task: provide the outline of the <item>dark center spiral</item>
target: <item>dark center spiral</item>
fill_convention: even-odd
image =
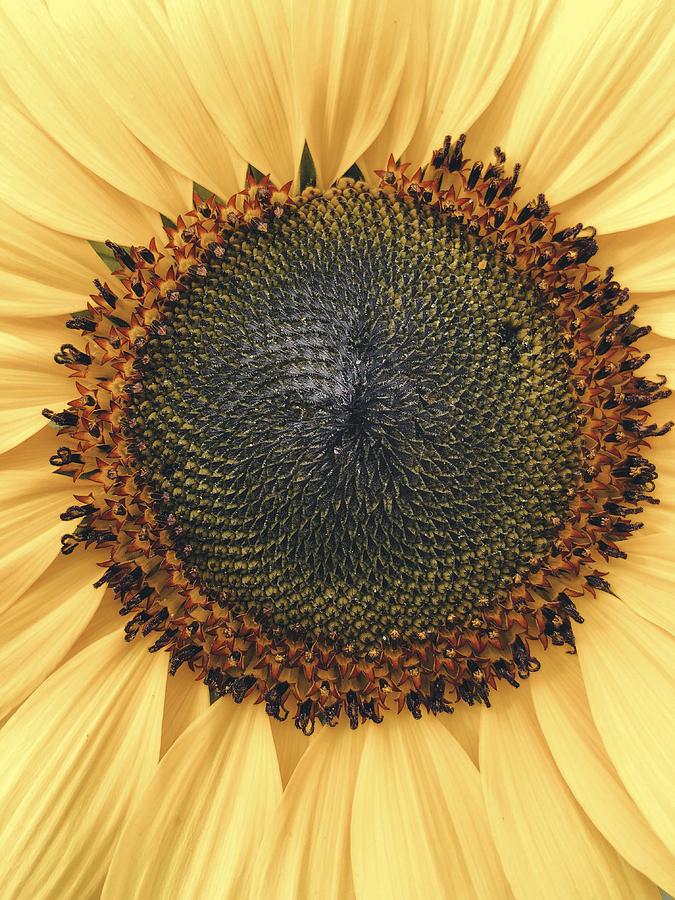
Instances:
[[[143,350],[141,391],[131,399],[128,414],[139,459],[173,529],[177,547],[197,581],[235,609],[256,611],[274,628],[331,637],[364,649],[391,631],[407,635],[440,627],[451,616],[466,617],[481,603],[498,595],[550,545],[578,464],[573,401],[555,319],[532,284],[448,215],[404,201],[349,187],[305,202],[262,232],[235,232],[224,253],[167,313],[165,334],[153,336]]]

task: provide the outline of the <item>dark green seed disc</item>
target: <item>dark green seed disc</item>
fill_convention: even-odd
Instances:
[[[366,647],[393,629],[405,635],[442,626],[450,614],[468,615],[480,597],[493,598],[551,544],[551,517],[563,514],[577,461],[573,403],[556,321],[526,277],[507,267],[498,254],[444,214],[401,201],[348,189],[335,197],[312,199],[270,224],[268,233],[237,233],[225,248],[225,253],[167,314],[167,334],[152,337],[144,350],[143,391],[131,399],[129,415],[152,490],[169,495],[165,510],[174,514],[181,530],[176,539],[205,586],[220,593],[236,609],[266,610],[269,623],[283,629],[294,626],[311,635],[339,634],[339,642]]]

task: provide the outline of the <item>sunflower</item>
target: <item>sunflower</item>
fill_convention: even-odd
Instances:
[[[0,893],[3,898],[540,898],[654,898],[675,887],[672,777],[674,468],[670,433],[675,407],[665,378],[674,371],[673,189],[675,8],[666,2],[378,2],[90,2],[28,0],[1,7],[0,328],[5,386],[1,403],[2,581],[0,642]]]

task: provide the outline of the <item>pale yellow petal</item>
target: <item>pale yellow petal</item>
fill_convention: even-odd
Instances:
[[[56,364],[53,358],[62,343],[70,340],[69,332],[64,329],[62,321],[34,319],[11,323],[12,333],[0,331],[0,382],[3,386],[0,396],[0,452],[4,452],[42,429],[47,421],[40,413],[46,407],[60,412],[77,394],[77,388],[64,369]]]
[[[656,889],[650,894],[644,878],[622,863],[621,859],[580,808],[558,769],[538,725],[527,686],[525,682],[518,691],[504,691],[491,710],[483,709],[480,739],[481,779],[492,833],[514,894],[518,900],[545,897],[549,900],[631,900],[636,897],[659,897]],[[545,672],[533,677],[545,677]]]
[[[4,509],[11,500],[23,493],[34,480],[42,493],[57,490],[68,491],[74,485],[71,480],[62,476],[55,476],[53,467],[47,462],[61,441],[55,428],[49,425],[45,419],[42,429],[20,445],[8,451],[0,457],[0,471],[11,472],[11,477],[4,477],[0,489],[0,507]]]
[[[605,180],[559,207],[561,219],[573,223],[581,221],[605,233],[618,232],[640,227],[675,215],[675,180],[672,176],[672,161],[675,156],[675,115],[647,146]]]
[[[432,0],[427,4],[428,49],[425,97],[413,138],[403,156],[415,166],[428,161],[432,151],[440,145],[446,133],[457,137],[460,132],[467,132],[486,108],[506,78],[512,65],[520,50],[532,12],[532,2],[517,0],[495,4],[490,0],[477,0],[471,3],[449,3],[444,0]]]
[[[96,568],[97,554],[92,552],[69,558],[60,555],[26,592],[13,605],[3,612],[0,630],[0,719],[2,719],[29,695],[58,665],[90,621],[100,602],[103,592],[92,587],[101,572]]]
[[[108,269],[87,241],[67,235],[36,223],[0,201],[0,317],[36,317],[62,314],[84,309],[93,290],[93,278],[105,278],[114,290],[116,283]]]
[[[292,44],[295,67],[296,87],[306,139],[315,164],[319,185],[328,185],[343,174],[371,144],[383,127],[395,99],[403,72],[412,12],[411,5],[400,0],[384,3],[373,0],[344,0],[340,3],[313,4],[309,15],[307,5],[300,0],[295,1],[292,8]]]
[[[630,3],[618,3],[614,0],[570,0],[540,6],[541,17],[538,26],[532,30],[512,72],[472,135],[472,146],[483,155],[498,143],[513,161],[523,163],[521,183],[525,200],[543,190],[551,203],[559,204],[597,184],[638,154],[661,130],[674,113],[675,73],[672,64],[675,8],[670,4],[655,4],[646,0]]]
[[[160,755],[163,756],[187,728],[209,708],[209,690],[201,679],[197,680],[194,673],[185,664],[173,675],[168,677],[162,731],[162,741]]]
[[[16,446],[37,432],[44,424],[45,419],[41,416],[42,404],[21,405],[17,408],[8,405],[12,398],[3,397],[6,403],[4,408],[0,407],[0,452],[4,452],[10,448]],[[20,379],[10,370],[0,368],[0,383],[20,385]],[[19,401],[23,389],[19,386]],[[44,396],[49,396],[50,392],[46,390]],[[55,392],[50,395],[55,398]]]
[[[154,777],[128,821],[116,849],[102,895],[104,900],[179,897],[183,900],[217,897],[221,900],[245,896],[255,850],[281,796],[281,783],[268,721],[264,708],[247,701],[238,706],[226,697],[213,704],[175,743],[163,758]]]
[[[585,625],[576,630],[579,660],[593,718],[610,757],[627,790],[660,839],[675,853],[675,796],[671,788],[675,780],[675,765],[672,749],[675,744],[675,709],[673,705],[675,642],[668,633],[635,613],[618,598],[599,593],[597,599],[584,607]]]
[[[10,104],[0,102],[0,129],[4,138],[0,169],[0,198],[10,206],[38,223],[65,233],[92,240],[111,239],[124,244],[145,243],[162,228],[160,218],[153,210],[115,189],[96,175],[88,171],[21,111]]]
[[[0,16],[0,72],[33,117],[55,141],[82,164],[125,194],[175,218],[192,206],[192,182],[175,172],[155,157],[132,135],[100,93],[93,91],[81,59],[72,53],[41,0],[26,0],[18,5],[10,0],[3,0]]]
[[[169,0],[166,5],[175,45],[198,94],[215,122],[240,155],[264,173],[270,173],[279,184],[293,179],[298,169],[304,143],[293,78],[288,5],[277,0],[243,4],[229,0],[202,0],[188,4],[175,0]]]
[[[646,324],[650,324],[656,333],[675,340],[675,293],[657,295],[651,294],[638,294],[634,293],[630,295],[632,301],[639,304],[641,320]]]
[[[439,717],[440,721],[445,725],[467,754],[477,768],[479,765],[479,746],[480,714],[481,706],[477,704],[473,706],[461,703],[456,706],[453,714],[446,714]]]
[[[675,635],[675,560],[672,553],[672,531],[645,535],[638,533],[624,544],[629,559],[613,563],[609,576],[613,590],[632,611]],[[657,522],[658,509],[652,521]]]
[[[368,726],[355,792],[352,813],[352,860],[355,891],[359,900],[380,900],[384,897],[417,900],[421,897],[446,898],[509,898],[510,892],[490,837],[486,813],[481,794],[478,771],[460,746],[437,719],[428,716],[417,722],[406,715],[389,717],[380,727]]]
[[[51,428],[40,433],[0,459],[0,498],[2,505],[0,516],[0,611],[9,608],[16,599],[33,584],[60,552],[60,536],[68,531],[68,525],[59,519],[60,514],[72,501],[72,481],[54,474],[48,460],[57,443]],[[26,460],[21,459],[22,452],[26,452]]]
[[[234,153],[204,107],[189,79],[173,41],[163,5],[155,0],[142,3],[126,0],[110,3],[105,0],[91,0],[84,4],[76,0],[50,0],[48,5],[55,21],[73,53],[86,60],[85,73],[94,91],[102,93],[114,107],[119,117],[144,145],[178,172],[226,198],[243,187],[245,162]]]
[[[650,344],[647,348],[651,356],[640,369],[639,374],[651,378],[661,374],[665,374],[671,387],[675,379],[675,341],[655,335],[650,335]],[[657,402],[657,405],[649,408],[659,410],[660,406]]]
[[[601,235],[598,241],[599,251],[592,263],[604,269],[610,265],[614,266],[616,279],[633,292],[663,292],[675,289],[675,217],[641,228],[609,235]]]
[[[284,789],[306,750],[311,746],[312,741],[298,729],[294,725],[292,721],[281,723],[271,718],[270,723],[275,744],[282,782]]]
[[[429,28],[430,3],[424,3],[410,23],[410,34],[404,66],[398,90],[391,109],[380,132],[359,160],[359,167],[366,180],[375,185],[379,184],[380,177],[375,174],[375,170],[384,168],[391,154],[397,159],[401,158],[405,150],[413,139],[424,105],[428,78]]]
[[[662,498],[658,506],[648,508],[649,515],[640,516],[648,524],[622,545],[628,555],[628,560],[618,560],[612,564],[609,577],[614,591],[632,610],[675,636],[675,559],[672,552],[673,532],[675,525],[675,500],[672,492],[675,488],[675,479],[667,477],[661,470],[657,483],[658,489],[656,495]]]
[[[56,897],[91,897],[98,895],[113,849],[131,803],[149,780],[158,760],[167,658],[164,654],[149,654],[141,643],[130,646],[112,635],[96,643],[57,670],[24,703],[0,731],[0,757],[3,771],[0,788],[0,881],[7,896],[29,900],[51,900]]]
[[[344,721],[334,729],[322,728],[321,733],[308,740],[311,746],[296,769],[279,806],[267,829],[264,840],[254,862],[250,898],[273,897],[277,900],[308,900],[319,897],[323,900],[351,900],[355,897],[351,874],[350,833],[354,792],[364,739],[363,728],[353,733]]]
[[[653,882],[671,891],[675,890],[675,860],[653,831],[626,791],[605,750],[592,718],[579,665],[576,658],[555,649],[544,655],[542,673],[531,679],[532,696],[539,724],[557,765],[574,796],[596,827],[613,847],[633,866],[643,873]]]
[[[124,642],[125,638],[124,627],[128,617],[120,616],[119,611],[121,605],[119,599],[111,589],[107,589],[104,594],[98,607],[93,616],[68,652],[65,658],[67,660],[74,657],[92,644],[111,634],[115,633],[119,640]],[[98,578],[103,574],[104,568],[97,568]],[[91,550],[87,550],[84,555],[88,556]]]

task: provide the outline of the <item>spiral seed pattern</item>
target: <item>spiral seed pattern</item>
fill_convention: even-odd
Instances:
[[[163,499],[176,540],[202,587],[226,598],[228,606],[265,615],[272,626],[320,636],[339,633],[341,641],[365,648],[393,630],[405,636],[440,626],[453,614],[463,618],[502,592],[550,546],[578,460],[574,401],[568,385],[568,369],[555,317],[525,275],[506,265],[492,245],[479,240],[454,218],[395,197],[348,189],[304,203],[261,231],[241,232],[166,312],[161,333],[150,336],[137,363],[141,378],[128,410],[140,464],[147,471],[149,488]]]

